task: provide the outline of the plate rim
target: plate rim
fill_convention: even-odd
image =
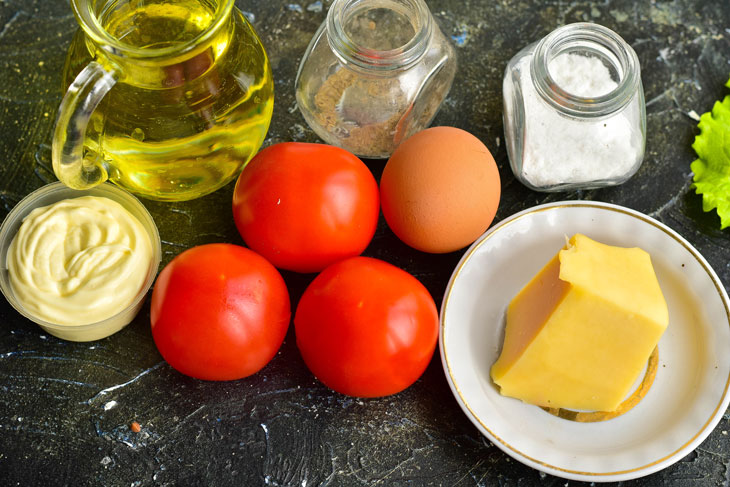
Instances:
[[[712,282],[723,304],[728,325],[730,325],[730,299],[722,282],[711,266],[696,248],[677,232],[661,222],[643,213],[623,206],[599,201],[569,200],[546,203],[534,206],[511,215],[489,229],[472,244],[460,259],[449,280],[441,304],[439,319],[439,348],[443,369],[453,395],[468,418],[491,442],[511,457],[524,464],[549,474],[573,480],[596,482],[608,482],[628,480],[646,476],[670,466],[695,449],[712,432],[719,422],[730,401],[730,370],[725,381],[724,389],[719,401],[712,413],[696,433],[679,447],[670,453],[639,467],[609,472],[588,472],[555,466],[525,454],[492,432],[482,420],[474,412],[454,379],[445,346],[446,313],[455,281],[476,251],[495,233],[520,219],[554,209],[579,207],[621,213],[642,221],[659,229],[680,244],[701,266]]]

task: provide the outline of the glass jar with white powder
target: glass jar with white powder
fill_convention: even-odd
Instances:
[[[646,127],[645,105],[638,58],[632,48],[616,33],[602,26],[588,23],[576,23],[557,28],[540,41],[524,48],[508,63],[503,80],[504,122],[508,154],[513,172],[523,184],[536,191],[560,191],[601,187],[623,183],[638,170],[644,155]]]

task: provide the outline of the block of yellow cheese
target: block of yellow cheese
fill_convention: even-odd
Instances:
[[[602,411],[614,411],[629,393],[668,324],[668,311],[648,253],[638,248],[622,248],[603,244],[577,233],[568,243],[516,296],[508,306],[504,343],[501,354],[491,369],[491,376],[503,395],[518,398],[528,403],[546,407]]]

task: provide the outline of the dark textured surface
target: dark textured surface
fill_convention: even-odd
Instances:
[[[330,392],[308,373],[296,348],[292,329],[276,358],[256,376],[229,383],[207,383],[184,377],[166,365],[156,350],[150,334],[148,304],[130,326],[110,338],[87,344],[65,342],[47,335],[0,299],[0,480],[3,485],[275,485],[279,486],[350,485],[564,485],[577,483],[541,474],[511,459],[479,434],[461,411],[449,390],[437,354],[422,378],[408,390],[393,397],[371,400],[353,399]],[[730,282],[730,230],[720,231],[717,215],[702,213],[701,200],[690,188],[696,122],[687,113],[708,111],[727,91],[722,85],[730,73],[730,3],[725,0],[488,1],[430,0],[429,5],[445,33],[456,44],[461,63],[455,85],[435,123],[461,127],[477,135],[494,153],[502,176],[503,198],[496,221],[535,204],[564,199],[586,199],[613,202],[647,213],[674,228],[702,252],[727,286]],[[522,47],[566,22],[595,21],[619,32],[638,51],[647,103],[648,135],[646,160],[638,174],[619,188],[548,195],[532,192],[514,181],[504,149],[501,115],[501,79],[506,62]],[[0,220],[28,192],[55,179],[49,167],[51,130],[62,92],[60,78],[65,52],[77,25],[65,0],[0,0]],[[293,80],[300,57],[325,14],[328,2],[296,3],[237,1],[259,32],[271,58],[277,89],[273,121],[266,144],[291,140],[317,141],[294,105]],[[185,248],[208,242],[243,243],[234,228],[230,207],[232,184],[214,194],[192,202],[173,204],[146,202],[163,235],[163,265]],[[730,444],[727,414],[701,447],[670,468],[626,485],[727,485],[730,478]],[[439,303],[460,253],[436,256],[416,252],[399,243],[382,221],[366,255],[380,257],[418,276]],[[285,273],[294,305],[311,277]],[[131,421],[140,422],[141,433],[130,432]],[[377,177],[384,163],[369,164]]]

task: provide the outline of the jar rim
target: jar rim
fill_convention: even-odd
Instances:
[[[639,61],[635,52],[627,42],[611,29],[598,24],[580,22],[566,25],[556,29],[546,36],[537,44],[530,66],[532,80],[539,95],[554,108],[564,114],[580,118],[602,117],[616,112],[626,106],[638,91],[641,82]],[[586,97],[574,95],[561,88],[553,78],[548,67],[551,60],[571,47],[574,43],[591,44],[596,45],[609,52],[620,66],[615,66],[621,73],[616,88],[609,92],[595,97]]]
[[[70,0],[75,17],[87,36],[89,37],[104,50],[112,54],[123,57],[140,59],[161,58],[176,56],[190,51],[213,36],[227,20],[235,4],[235,0],[220,0],[215,9],[213,21],[201,32],[193,38],[178,45],[159,48],[139,48],[124,43],[106,31],[99,20],[99,14],[94,9],[96,3],[91,0]]]
[[[426,53],[433,30],[433,21],[430,11],[423,0],[378,1],[368,0],[334,0],[328,12],[325,23],[327,39],[331,49],[342,62],[347,65],[353,65],[369,72],[391,71],[410,67],[421,59]],[[409,12],[407,16],[411,22],[415,32],[412,38],[402,46],[388,50],[381,50],[369,48],[358,44],[348,33],[344,27],[348,18],[357,13],[369,3],[374,3],[379,8],[389,8],[396,11],[396,3],[401,5]]]

